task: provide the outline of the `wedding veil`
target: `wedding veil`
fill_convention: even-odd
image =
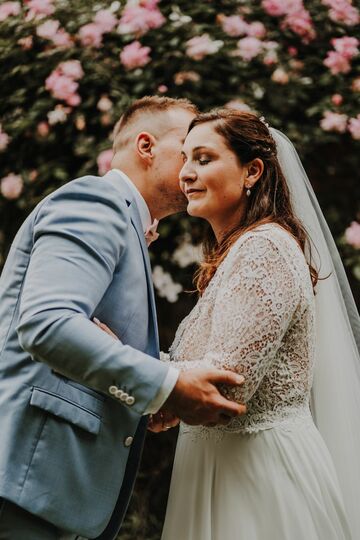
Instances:
[[[294,211],[304,226],[310,238],[312,262],[319,271],[319,277],[331,276],[317,283],[315,300],[316,308],[316,341],[314,379],[311,398],[311,411],[316,425],[326,443],[335,466],[354,540],[360,538],[360,349],[360,319],[348,281],[337,248],[300,159],[290,140],[278,130],[269,128],[276,143],[279,162],[290,190]],[[308,245],[307,258],[310,254]]]

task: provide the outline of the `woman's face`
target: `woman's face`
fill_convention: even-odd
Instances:
[[[187,211],[190,215],[200,217],[209,221],[217,236],[217,229],[225,230],[238,223],[245,208],[246,200],[244,185],[251,187],[252,182],[247,182],[248,176],[248,166],[242,166],[235,155],[226,145],[223,137],[214,131],[212,121],[194,127],[185,139],[182,152],[184,163],[179,175],[180,181],[180,187],[188,201]]]

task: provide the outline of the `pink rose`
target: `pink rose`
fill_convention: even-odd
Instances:
[[[261,39],[265,37],[266,33],[266,29],[263,23],[256,21],[254,22],[249,24],[248,27],[247,31],[247,35],[251,37],[255,37]]]
[[[68,47],[72,46],[72,42],[71,37],[64,29],[59,28],[60,24],[58,20],[48,20],[37,27],[36,32],[39,37],[50,40],[58,47]]]
[[[174,76],[174,81],[176,85],[182,85],[186,82],[190,81],[191,82],[197,82],[200,80],[200,76],[197,72],[193,71],[179,71],[181,72],[177,72]]]
[[[323,4],[330,8],[329,13],[331,19],[336,22],[342,23],[349,26],[354,26],[360,22],[360,16],[359,12],[355,7],[351,5],[351,0],[322,0]]]
[[[250,106],[240,99],[235,99],[230,101],[225,104],[225,108],[239,110],[237,111],[249,112],[253,112]]]
[[[113,105],[112,101],[106,96],[105,95],[101,97],[97,104],[97,108],[102,112],[107,112],[111,110],[113,106]]]
[[[324,116],[320,122],[321,128],[325,131],[331,131],[340,133],[344,133],[346,131],[348,118],[346,114],[335,113],[330,111],[325,111]]]
[[[50,19],[43,23],[38,26],[36,30],[36,34],[40,37],[44,39],[48,39],[51,40],[59,29],[60,23],[58,20],[52,20]]]
[[[282,16],[286,14],[287,10],[287,0],[263,0],[262,2],[262,6],[268,15],[273,16]]]
[[[278,62],[278,56],[277,52],[278,46],[279,46],[277,42],[271,41],[267,41],[263,42],[263,48],[265,52],[263,63],[266,65],[272,65]]]
[[[358,77],[354,79],[352,83],[351,88],[353,92],[360,92],[360,77]]]
[[[359,46],[359,39],[352,37],[346,37],[348,36],[340,38],[334,39],[331,42],[335,50],[345,58],[349,60],[355,56],[359,53],[358,44]]]
[[[15,1],[10,1],[3,3],[0,7],[0,22],[6,20],[8,16],[15,16],[19,15],[21,10],[21,6],[19,2]]]
[[[0,191],[4,198],[9,200],[13,200],[17,199],[20,195],[23,189],[23,181],[21,176],[12,173],[2,178],[0,186]]]
[[[49,125],[47,122],[43,121],[37,125],[37,130],[38,134],[42,137],[46,137],[49,133],[50,132]]]
[[[79,31],[79,37],[82,45],[92,47],[99,48],[102,43],[103,33],[101,29],[97,24],[93,23],[89,23],[81,27]]]
[[[68,77],[61,75],[59,70],[55,70],[45,81],[45,87],[56,99],[60,99],[66,101],[69,105],[74,106],[80,104],[80,97],[76,93],[78,87],[78,83]]]
[[[64,76],[71,78],[69,79],[77,80],[81,79],[84,75],[84,72],[82,68],[81,64],[79,60],[68,60],[70,61],[66,61],[59,64],[58,68]]]
[[[6,149],[10,140],[10,138],[2,129],[1,123],[0,125],[0,151],[2,151]]]
[[[102,176],[108,172],[111,168],[111,163],[114,155],[113,150],[109,149],[110,150],[105,150],[101,152],[98,156],[97,161],[99,175]]]
[[[350,226],[346,229],[345,234],[345,238],[347,243],[355,248],[359,249],[360,247],[360,223],[353,221]]]
[[[135,41],[130,44],[124,47],[123,51],[120,54],[120,59],[125,68],[129,70],[145,66],[152,60],[149,55],[151,51],[151,47],[142,47],[140,41]]]
[[[360,20],[360,15],[358,10],[354,7],[344,2],[345,3],[333,7],[329,12],[330,17],[333,21],[342,23],[349,26],[353,26],[359,24]]]
[[[28,50],[32,48],[33,44],[33,36],[25,36],[27,37],[20,38],[17,42],[21,47],[24,50]]]
[[[140,2],[142,6],[149,10],[156,10],[157,8],[157,6],[160,1],[161,0],[141,0],[141,2]]]
[[[359,114],[354,118],[350,118],[349,121],[348,129],[353,139],[358,140],[360,140],[360,114]]]
[[[343,101],[343,97],[339,94],[334,94],[331,98],[332,103],[336,106],[337,106],[341,105]]]
[[[291,12],[285,17],[284,22],[284,27],[288,27],[295,33],[302,37],[304,42],[306,43],[310,41],[316,37],[316,35],[310,15],[308,11],[302,7],[297,11]]]
[[[209,55],[214,54],[223,46],[223,42],[219,40],[216,41],[212,40],[208,34],[202,34],[201,36],[197,36],[191,39],[186,42],[186,55],[195,60],[202,60],[205,56]]]
[[[298,54],[298,51],[296,47],[290,46],[288,49],[289,54],[294,57],[295,56]]]
[[[243,18],[237,15],[235,15],[226,17],[226,16],[221,17],[221,26],[225,33],[232,37],[238,37],[247,34],[249,25],[245,21]]]
[[[273,73],[271,77],[271,79],[275,82],[279,84],[287,84],[289,81],[289,76],[287,72],[281,68],[277,68]]]
[[[336,51],[329,51],[326,58],[324,61],[324,65],[330,69],[331,73],[335,75],[341,73],[347,73],[351,70],[351,66],[349,60],[344,57],[343,55]]]
[[[164,24],[166,20],[156,5],[156,3],[150,4],[148,1],[144,6],[132,5],[126,5],[119,23],[117,31],[121,34],[134,33],[140,36],[144,34],[151,29],[155,29],[158,28]],[[153,7],[146,7],[150,5]]]
[[[73,107],[78,106],[81,102],[81,98],[79,94],[75,93],[76,94],[72,94],[66,99],[66,103],[71,106]]]
[[[73,46],[73,41],[69,33],[68,33],[63,29],[59,29],[57,33],[53,36],[52,40],[55,46],[58,47],[64,48],[68,48]]]
[[[263,43],[258,39],[254,37],[246,37],[239,40],[238,45],[238,50],[241,57],[246,61],[250,61],[261,53],[263,49]]]
[[[53,5],[53,0],[28,0],[27,6],[29,10],[29,14],[30,18],[40,18],[54,14],[55,8]]]
[[[94,18],[94,23],[100,28],[103,33],[110,32],[113,30],[116,25],[117,25],[118,21],[116,17],[110,10],[106,9],[102,9],[97,12]]]

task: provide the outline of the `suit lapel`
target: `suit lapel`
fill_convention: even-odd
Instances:
[[[156,343],[157,351],[159,351],[159,343],[156,308],[154,291],[152,279],[152,271],[149,256],[148,249],[145,238],[139,213],[135,203],[132,201],[129,208],[130,210],[131,220],[134,227],[138,236],[142,252],[146,274],[147,284],[148,291],[151,311],[153,320],[154,328],[155,339]]]
[[[157,319],[154,291],[152,277],[152,272],[148,250],[142,226],[140,215],[133,196],[132,192],[125,182],[119,181],[119,175],[115,172],[110,171],[103,177],[103,181],[109,181],[121,194],[127,202],[130,212],[131,221],[138,236],[142,252],[145,269],[151,314],[152,314],[154,332],[154,336],[157,353],[159,353],[159,343]]]

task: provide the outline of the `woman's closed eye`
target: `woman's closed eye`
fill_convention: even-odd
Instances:
[[[200,165],[204,165],[208,164],[211,160],[206,158],[198,158],[198,161]]]

